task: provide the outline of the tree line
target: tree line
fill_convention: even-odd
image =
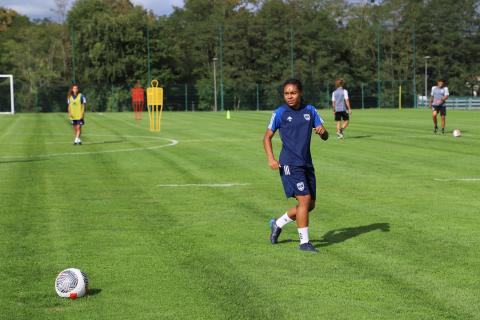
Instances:
[[[296,77],[303,80],[307,99],[325,108],[336,77],[343,77],[354,96],[366,95],[369,107],[376,106],[380,97],[382,106],[390,105],[398,85],[403,84],[410,106],[414,105],[415,95],[424,95],[425,56],[428,56],[428,87],[438,78],[446,78],[451,92],[456,95],[471,95],[473,86],[480,80],[479,0],[396,0],[352,2],[344,0],[185,0],[183,8],[176,8],[169,16],[155,16],[152,12],[127,0],[76,0],[67,12],[68,0],[56,0],[55,19],[32,20],[10,9],[0,7],[0,73],[14,74],[17,105],[23,110],[64,111],[64,97],[71,82],[78,82],[98,110],[119,110],[128,108],[129,90],[138,80],[147,87],[149,79],[157,79],[166,87],[167,99],[173,106],[193,103],[197,109],[211,109],[213,102],[213,67],[215,62],[219,104],[229,109],[240,108],[272,108],[280,102],[279,86],[287,78]]]

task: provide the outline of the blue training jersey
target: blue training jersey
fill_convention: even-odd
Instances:
[[[302,105],[297,111],[285,104],[275,110],[273,114],[268,128],[275,133],[279,128],[282,145],[282,149],[280,153],[279,161],[281,165],[304,166],[313,167],[310,148],[312,129],[324,123],[323,119],[318,114],[314,106],[310,105]]]

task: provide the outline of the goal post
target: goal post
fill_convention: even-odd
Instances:
[[[15,114],[14,95],[13,75],[6,75],[0,74],[0,114]]]

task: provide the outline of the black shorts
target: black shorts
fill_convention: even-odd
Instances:
[[[437,111],[435,112],[440,113],[441,116],[446,116],[446,105],[433,105],[432,108],[433,106],[433,111]]]
[[[82,127],[85,123],[83,119],[79,120],[71,120],[71,124],[74,125],[82,125]]]
[[[349,116],[348,112],[344,111],[340,111],[342,112],[335,112],[335,121],[339,121],[342,120],[346,121],[349,120]]]
[[[284,165],[280,169],[280,174],[282,183],[284,188],[285,194],[287,198],[294,197],[298,195],[311,195],[311,197],[314,201],[316,198],[316,181],[315,172],[313,167]]]

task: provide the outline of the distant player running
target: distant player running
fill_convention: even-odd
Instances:
[[[432,110],[432,114],[434,126],[434,133],[437,133],[438,129],[437,120],[437,114],[440,113],[441,117],[441,131],[443,135],[445,132],[446,109],[446,105],[445,103],[449,96],[449,91],[447,86],[446,88],[446,81],[442,79],[437,81],[437,86],[433,86],[431,92],[430,103],[430,107]]]
[[[332,105],[334,116],[336,122],[337,138],[341,139],[345,138],[344,137],[343,131],[348,127],[349,123],[349,116],[352,113],[348,94],[347,90],[343,89],[344,83],[343,79],[340,78],[335,81],[336,90],[332,94]],[[343,119],[343,125],[341,122]]]
[[[299,203],[277,219],[270,219],[270,240],[272,244],[276,244],[283,227],[290,222],[296,220],[300,242],[299,250],[316,252],[318,251],[309,241],[308,227],[309,223],[309,212],[314,209],[316,196],[316,179],[310,151],[312,129],[324,139],[328,139],[328,133],[323,125],[324,122],[318,114],[314,106],[302,103],[302,83],[296,79],[290,79],[283,84],[283,92],[285,104],[276,109],[272,116],[264,137],[264,146],[271,169],[280,171],[281,179],[286,196],[295,198]],[[277,130],[280,130],[282,145],[279,161],[275,159],[272,147],[272,138]]]
[[[84,119],[86,99],[84,95],[79,92],[78,85],[72,85],[69,92],[67,97],[68,109],[68,115],[71,121],[73,127],[75,139],[74,140],[74,145],[82,145],[81,136],[81,129],[84,124]]]

